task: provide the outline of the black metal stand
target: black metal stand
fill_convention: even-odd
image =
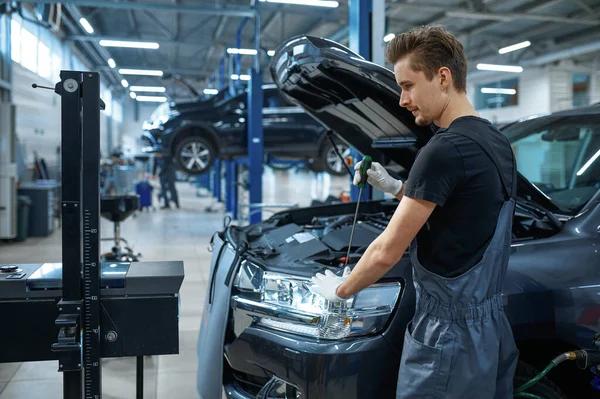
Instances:
[[[100,138],[100,109],[105,107],[100,98],[100,80],[98,73],[70,71],[61,71],[61,80],[55,87],[54,91],[61,96],[62,182],[62,299],[58,302],[59,314],[55,323],[59,328],[57,343],[52,345],[52,350],[58,353],[59,371],[63,372],[63,394],[65,399],[92,399],[101,399],[100,330],[100,252],[99,235],[100,201],[99,188]]]
[[[142,356],[137,356],[136,358],[137,362],[136,373],[136,399],[143,399],[144,381],[144,357]]]

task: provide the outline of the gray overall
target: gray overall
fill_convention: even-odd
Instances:
[[[515,344],[510,325],[503,309],[501,290],[509,259],[516,188],[516,174],[513,174],[513,184],[511,192],[505,181],[494,153],[474,132],[462,129],[457,132],[465,135],[480,145],[493,161],[500,175],[507,199],[501,209],[494,234],[480,262],[463,274],[454,278],[445,278],[425,269],[418,261],[416,238],[410,246],[410,254],[413,267],[413,278],[417,296],[415,314],[406,330],[396,393],[396,399],[510,399],[513,395],[513,380],[519,354]]]

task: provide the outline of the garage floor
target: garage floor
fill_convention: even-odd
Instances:
[[[185,278],[181,289],[180,354],[146,358],[144,399],[196,399],[195,380],[197,370],[196,355],[196,343],[205,294],[210,257],[207,247],[213,233],[222,228],[223,213],[205,213],[205,208],[215,203],[209,198],[197,198],[195,189],[188,183],[177,183],[181,201],[181,209],[159,210],[141,213],[125,221],[122,225],[122,236],[143,256],[142,260],[184,260]],[[347,176],[337,177],[309,172],[277,171],[265,167],[263,201],[267,203],[297,203],[301,206],[308,206],[313,199],[323,200],[329,195],[339,196],[341,191],[348,191],[350,182]],[[23,399],[27,398],[62,399],[62,374],[57,372],[57,361],[18,364],[0,364],[0,399]],[[44,238],[31,238],[20,244],[0,244],[0,263],[30,263],[60,261],[61,233],[59,228],[51,236]],[[135,398],[135,358],[102,360],[103,399],[116,399]],[[102,236],[111,236],[112,224],[104,219],[101,226]],[[110,249],[107,242],[101,249]]]

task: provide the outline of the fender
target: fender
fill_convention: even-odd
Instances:
[[[183,120],[177,127],[173,132],[173,135],[170,144],[170,148],[171,152],[174,152],[176,144],[181,137],[184,132],[197,128],[202,130],[207,138],[211,141],[219,155],[220,151],[220,142],[216,131],[211,125],[201,121]]]

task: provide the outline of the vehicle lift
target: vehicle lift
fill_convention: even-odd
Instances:
[[[0,329],[0,363],[58,360],[58,371],[63,373],[63,399],[102,399],[101,358],[114,357],[137,357],[136,394],[137,399],[143,398],[143,356],[179,353],[179,291],[184,277],[183,262],[100,262],[100,204],[99,181],[100,153],[100,110],[105,108],[100,96],[100,76],[94,72],[61,71],[60,80],[52,90],[61,96],[62,212],[62,263],[0,265],[0,313],[7,328]]]

